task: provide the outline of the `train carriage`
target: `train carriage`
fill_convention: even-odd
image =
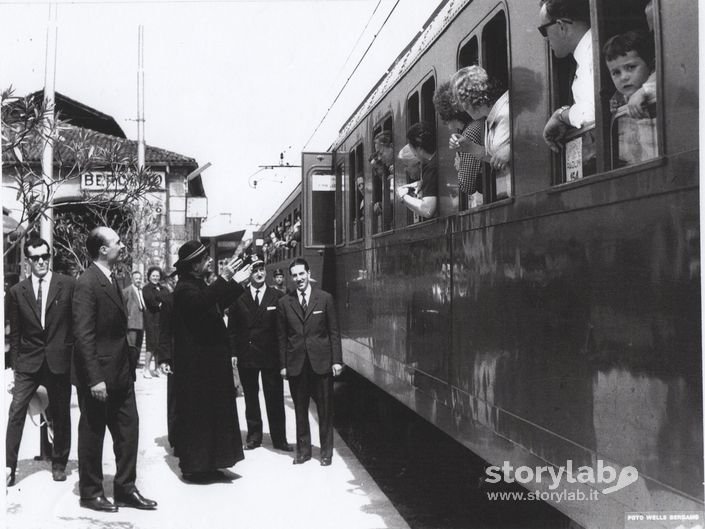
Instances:
[[[629,485],[609,493],[604,482],[562,484],[592,499],[545,498],[586,529],[623,527],[628,512],[703,510],[703,449],[699,231],[697,2],[650,1],[654,19],[656,97],[650,154],[629,158],[638,132],[628,115],[611,112],[609,101],[614,89],[600,51],[609,36],[644,25],[644,0],[590,0],[596,118],[568,136],[560,154],[550,152],[541,134],[552,110],[570,102],[571,64],[555,58],[538,31],[538,1],[454,0],[440,3],[416,39],[407,46],[345,124],[328,152],[302,154],[302,182],[262,230],[266,236],[296,210],[301,216],[299,245],[270,256],[267,267],[285,267],[289,259],[300,254],[312,261],[313,276],[336,297],[342,330],[345,363],[493,465],[572,467],[608,465],[629,478]],[[433,107],[433,94],[458,68],[478,63],[509,89],[511,125],[511,180],[501,183],[489,169],[482,174],[482,205],[460,190],[448,135]],[[397,158],[390,173],[380,178],[371,161],[378,149],[374,137],[387,130],[396,153],[404,146],[408,127],[423,120],[436,130],[436,157],[439,179],[436,215],[426,220],[412,213],[393,196],[394,189],[414,176]],[[549,481],[524,483],[530,491],[549,493]]]

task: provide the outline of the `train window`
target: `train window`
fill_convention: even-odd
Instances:
[[[373,218],[372,227],[373,233],[391,230],[393,226],[394,182],[394,149],[392,127],[392,117],[390,116],[373,128],[372,144],[375,150],[370,157],[373,191],[372,195],[373,203]]]
[[[350,215],[350,222],[349,226],[351,240],[357,240],[364,237],[365,220],[364,215],[365,211],[364,192],[365,187],[364,174],[364,156],[362,143],[360,143],[350,153],[349,209]]]
[[[592,0],[595,8],[587,21],[592,31],[585,36],[593,48],[591,56],[578,50],[559,60],[552,54],[551,72],[553,93],[553,108],[565,109],[562,115],[574,125],[582,123],[580,128],[570,127],[560,142],[562,152],[554,161],[554,183],[558,184],[578,180],[599,172],[647,161],[658,156],[657,89],[656,84],[657,58],[654,27],[654,17],[658,4],[655,0]],[[592,78],[580,85],[576,55],[592,60]],[[574,95],[579,96],[581,90],[583,103],[575,104]]]
[[[503,87],[508,87],[508,76],[509,72],[508,63],[508,55],[506,15],[503,11],[499,11],[484,27],[482,31],[482,65],[490,77],[498,80]]]
[[[340,245],[343,241],[343,183],[345,179],[345,165],[344,161],[340,161],[336,166],[335,172],[336,178],[336,195],[335,202],[336,200],[335,208],[336,212],[335,223],[335,243]]]
[[[432,74],[421,83],[420,89],[415,89],[409,96],[407,100],[407,132],[412,126],[422,123],[419,127],[429,128],[434,141],[425,145],[431,157],[422,161],[412,152],[401,151],[400,156],[406,177],[406,184],[399,187],[399,191],[406,191],[406,196],[401,196],[397,200],[405,204],[407,211],[407,224],[412,224],[435,216],[437,212],[438,186],[438,161],[435,155],[437,150],[436,129],[436,114],[433,99],[435,88],[435,78]]]
[[[434,138],[436,135],[436,114],[433,102],[433,95],[435,91],[435,77],[433,76],[424,82],[421,88],[421,112],[422,120],[432,127]],[[434,147],[434,153],[436,150],[435,145]]]
[[[301,214],[299,209],[295,208],[293,215],[293,220],[291,228],[290,241],[289,245],[291,249],[291,258],[295,257],[300,256],[302,252],[301,243],[301,233],[302,223]]]
[[[500,11],[491,18],[482,29],[482,65],[490,79],[494,79],[503,91],[508,89],[509,72],[506,17],[504,11]],[[507,164],[511,164],[511,120],[509,114],[509,106],[508,93],[504,92],[494,104],[487,117],[486,125],[485,144],[488,154],[497,154],[502,147],[509,150],[509,160]],[[488,175],[483,185],[483,202],[487,203],[512,196],[511,167],[509,167],[484,172]],[[507,141],[502,140],[503,132]]]
[[[458,55],[457,67],[458,69],[475,64],[479,64],[479,52],[477,36],[472,36],[468,41],[461,45]]]
[[[414,92],[414,93],[410,95],[407,101],[407,128],[416,123],[420,122],[420,100],[418,92]]]
[[[334,243],[335,195],[335,176],[328,171],[318,171],[314,170],[310,175],[309,195],[308,230],[309,237],[307,244],[314,246],[329,245]]]
[[[608,102],[601,105],[605,127],[605,169],[615,168],[645,162],[658,156],[657,90],[656,79],[657,59],[654,26],[654,21],[657,5],[654,0],[622,0],[618,2],[602,2],[599,11],[599,25],[601,93],[609,97]]]

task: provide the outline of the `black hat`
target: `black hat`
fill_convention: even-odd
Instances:
[[[280,275],[284,275],[284,273],[282,269],[281,268],[277,268],[276,270],[275,268],[273,275],[275,276]]]
[[[178,267],[182,265],[196,260],[201,258],[203,254],[207,252],[207,248],[198,240],[190,240],[181,246],[178,251],[179,260],[173,266]]]

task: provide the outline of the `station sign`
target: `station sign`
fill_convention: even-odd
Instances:
[[[115,174],[110,171],[92,171],[81,174],[80,187],[82,191],[89,191],[100,192],[108,190],[113,191],[121,191],[126,189],[127,185],[126,179],[123,175]],[[166,172],[154,171],[153,174],[158,177],[158,183],[151,189],[165,191]]]
[[[311,190],[315,192],[316,191],[335,191],[336,187],[336,179],[334,174],[327,174],[315,173],[311,175]]]
[[[206,197],[187,197],[186,202],[186,218],[206,218],[208,214],[208,202]]]

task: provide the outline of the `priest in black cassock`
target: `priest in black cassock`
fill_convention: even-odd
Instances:
[[[222,309],[231,304],[244,290],[240,283],[245,283],[250,277],[250,264],[235,273],[236,264],[232,261],[225,266],[215,281],[208,286],[205,281],[212,271],[213,262],[202,242],[193,240],[186,243],[178,250],[179,259],[175,265],[180,278],[174,292],[172,319],[174,366],[173,381],[176,414],[174,428],[175,451],[179,458],[180,469],[185,480],[199,483],[213,481],[225,477],[217,470],[230,467],[244,458],[236,405],[236,400],[227,330],[222,316]]]

